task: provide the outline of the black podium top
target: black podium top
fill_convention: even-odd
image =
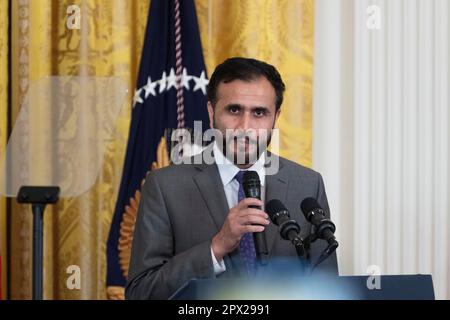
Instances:
[[[274,300],[288,300],[293,299],[308,300],[312,299],[329,300],[341,299],[348,300],[434,300],[434,293],[431,275],[386,275],[377,277],[370,276],[310,277],[245,279],[223,279],[201,280],[191,280],[179,289],[171,298],[177,300],[209,300],[246,299],[257,300],[261,299]]]

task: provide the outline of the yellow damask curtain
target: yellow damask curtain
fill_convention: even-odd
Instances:
[[[197,0],[196,2],[205,61],[209,72],[219,63],[231,56],[243,56],[254,57],[269,62],[278,68],[286,84],[287,88],[281,114],[277,126],[280,130],[280,155],[307,166],[311,166],[312,122],[312,93],[314,22],[314,0],[242,0],[238,1],[220,0]]]
[[[23,0],[13,2],[12,14],[13,30],[12,44],[13,84],[13,122],[17,115],[22,101],[30,85],[47,75],[69,76],[86,75],[99,77],[118,76],[126,79],[130,92],[134,89],[149,5],[148,1],[98,0],[80,1]],[[45,213],[44,248],[44,299],[105,299],[106,243],[120,178],[128,131],[131,103],[127,103],[117,123],[115,136],[107,147],[103,167],[95,185],[88,193],[76,198],[62,199],[57,206],[47,208]],[[14,205],[12,217],[12,230],[11,297],[17,299],[30,298],[31,290],[31,214],[29,206]],[[69,265],[78,265],[81,271],[81,289],[69,290],[66,285],[68,275],[66,271]],[[81,15],[80,29],[67,29],[67,8],[74,4],[79,6]]]
[[[149,7],[149,0],[72,0],[68,1],[34,0],[12,1],[12,117],[14,122],[30,84],[43,77],[52,75],[71,76],[81,75],[98,76],[118,76],[126,79],[129,92],[133,92],[140,60],[140,56]],[[220,0],[196,0],[197,11],[204,54],[209,74],[218,63],[231,56],[249,56],[268,61],[278,67],[287,85],[286,96],[278,126],[281,131],[281,155],[306,165],[311,165],[311,127],[313,34],[314,0],[242,0],[238,1]],[[115,135],[107,147],[103,167],[95,185],[88,193],[76,198],[62,199],[57,206],[47,208],[45,218],[45,235],[44,298],[49,299],[106,299],[105,283],[106,265],[106,243],[121,176],[131,111],[131,96],[129,96],[117,122]],[[31,213],[29,207],[14,204],[12,210],[11,297],[17,299],[31,298]],[[6,75],[1,67],[0,72],[0,151],[4,144],[4,125],[6,121],[6,104],[2,90]],[[81,30],[71,30],[67,28],[67,7],[75,4],[81,8]],[[81,270],[81,288],[71,290],[66,287],[67,276],[66,269],[71,265],[79,265]],[[1,50],[7,34],[2,26],[0,36],[0,62],[3,66],[6,59]],[[0,199],[0,215],[3,203]]]

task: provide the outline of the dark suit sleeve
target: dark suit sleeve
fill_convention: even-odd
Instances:
[[[134,234],[128,280],[125,292],[126,299],[167,299],[184,283],[193,278],[212,278],[214,273],[210,248],[212,241],[206,241],[178,254],[174,254],[174,239],[171,225],[170,216],[164,201],[164,197],[157,179],[157,172],[150,172],[142,189],[142,195],[137,217]]]
[[[338,275],[338,268],[336,252],[333,253],[333,254],[320,264],[317,267],[314,271],[314,274],[319,274]],[[320,206],[324,209],[326,217],[330,220],[330,209],[329,207],[324,184],[322,177],[319,173],[318,175],[318,182],[316,198]],[[325,250],[328,244],[323,240],[319,239],[311,245],[314,246],[314,250],[311,251],[311,258],[313,264],[319,257],[321,253]]]

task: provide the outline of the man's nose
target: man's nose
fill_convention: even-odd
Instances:
[[[251,119],[250,115],[246,112],[244,112],[240,119],[240,121],[238,129],[245,130],[250,129]]]

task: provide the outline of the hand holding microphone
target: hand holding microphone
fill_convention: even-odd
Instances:
[[[215,256],[218,261],[221,261],[225,255],[235,250],[239,245],[241,239],[245,233],[249,233],[262,232],[269,223],[268,216],[265,212],[259,209],[252,208],[252,206],[262,207],[263,203],[261,200],[253,198],[246,198],[239,202],[235,207],[231,208],[220,231],[212,240],[212,248]]]
[[[256,171],[246,171],[243,176],[242,185],[246,198],[240,201],[235,207],[231,208],[223,226],[218,234],[212,239],[212,248],[217,260],[221,261],[225,255],[233,251],[238,247],[241,240],[245,233],[253,233],[256,255],[260,263],[265,264],[268,253],[264,230],[269,223],[268,216],[265,212],[261,210],[263,203],[261,200],[261,190],[259,177]]]

